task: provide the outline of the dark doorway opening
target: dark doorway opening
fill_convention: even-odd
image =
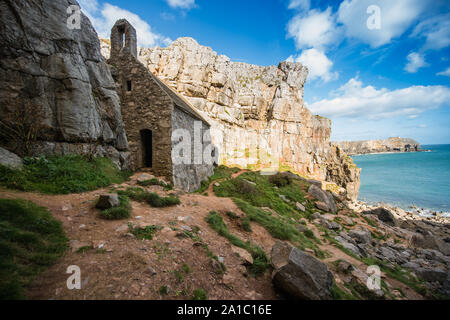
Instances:
[[[145,167],[152,168],[152,131],[147,129],[140,131],[142,148],[143,164]]]

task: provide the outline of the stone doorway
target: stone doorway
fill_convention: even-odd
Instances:
[[[152,157],[153,153],[152,152],[152,131],[147,129],[145,129],[140,131],[141,140],[142,160],[143,166],[148,168],[152,168],[152,162],[153,164]]]

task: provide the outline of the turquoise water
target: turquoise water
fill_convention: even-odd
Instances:
[[[413,204],[419,207],[430,209],[437,211],[450,212],[450,145],[425,145],[421,148],[431,150],[431,152],[380,154],[376,154],[352,156],[358,167],[362,168],[361,177],[360,200],[371,203],[382,202],[407,209]]]

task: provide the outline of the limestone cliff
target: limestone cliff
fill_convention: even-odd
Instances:
[[[70,29],[67,23],[69,16],[67,12],[69,6],[79,4],[73,0],[43,0],[37,1],[15,0],[1,0],[0,5],[0,117],[3,131],[0,140],[2,145],[13,150],[30,141],[12,141],[9,136],[18,138],[17,129],[28,122],[30,127],[36,128],[36,137],[23,137],[33,139],[30,152],[34,154],[51,154],[84,153],[111,157],[118,166],[126,167],[129,156],[127,152],[128,145],[121,114],[120,103],[111,74],[100,52],[100,46],[97,34],[86,16],[81,15],[81,29]]]
[[[421,151],[421,147],[419,143],[413,139],[405,138],[390,138],[385,140],[376,140],[354,141],[337,142],[336,145],[340,147],[343,151],[349,155],[362,154],[374,153],[391,152],[414,152]]]
[[[356,199],[359,187],[359,170],[334,147],[330,144],[331,126],[330,120],[314,115],[304,106],[303,99],[304,86],[308,73],[307,68],[297,63],[282,62],[277,66],[264,67],[234,62],[225,56],[219,55],[210,48],[199,45],[193,38],[180,38],[166,48],[141,48],[138,55],[141,62],[153,73],[189,100],[212,125],[213,143],[220,149],[220,163],[228,165],[238,165],[242,167],[258,168],[269,159],[272,165],[278,161],[281,169],[288,169],[316,179],[333,181],[346,189],[349,198]],[[102,41],[102,53],[108,58],[107,41]],[[348,169],[343,169],[342,164],[350,162]]]

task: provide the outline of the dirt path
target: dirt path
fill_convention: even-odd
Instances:
[[[151,299],[190,299],[194,289],[205,289],[209,299],[227,300],[234,299],[277,299],[272,287],[269,273],[258,279],[248,276],[242,260],[234,254],[230,243],[217,235],[206,223],[205,218],[211,210],[225,213],[231,211],[242,214],[231,199],[188,194],[180,196],[181,206],[159,209],[151,208],[146,204],[132,202],[133,211],[131,219],[123,221],[106,221],[98,218],[98,212],[93,206],[99,195],[110,190],[103,189],[88,193],[53,196],[0,190],[0,198],[20,198],[32,201],[49,209],[55,218],[61,221],[70,240],[76,241],[78,246],[91,246],[95,248],[84,253],[79,253],[69,250],[55,265],[39,276],[29,289],[28,296],[32,299]],[[206,251],[193,240],[182,235],[182,229],[199,228],[199,235],[212,253],[222,258],[227,269],[225,274],[217,274]],[[127,226],[129,222],[139,226],[156,225],[164,227],[152,240],[137,240],[127,235]],[[71,291],[67,289],[66,282],[69,276],[66,272],[67,266],[79,265],[82,275],[82,289]],[[251,238],[268,251],[274,242],[264,229],[255,226]],[[230,225],[232,232],[248,241],[251,236],[239,230],[236,226]],[[150,187],[149,190],[163,194],[160,187]],[[159,292],[162,287],[167,287],[168,295]],[[185,264],[189,266],[189,274],[182,270]]]

